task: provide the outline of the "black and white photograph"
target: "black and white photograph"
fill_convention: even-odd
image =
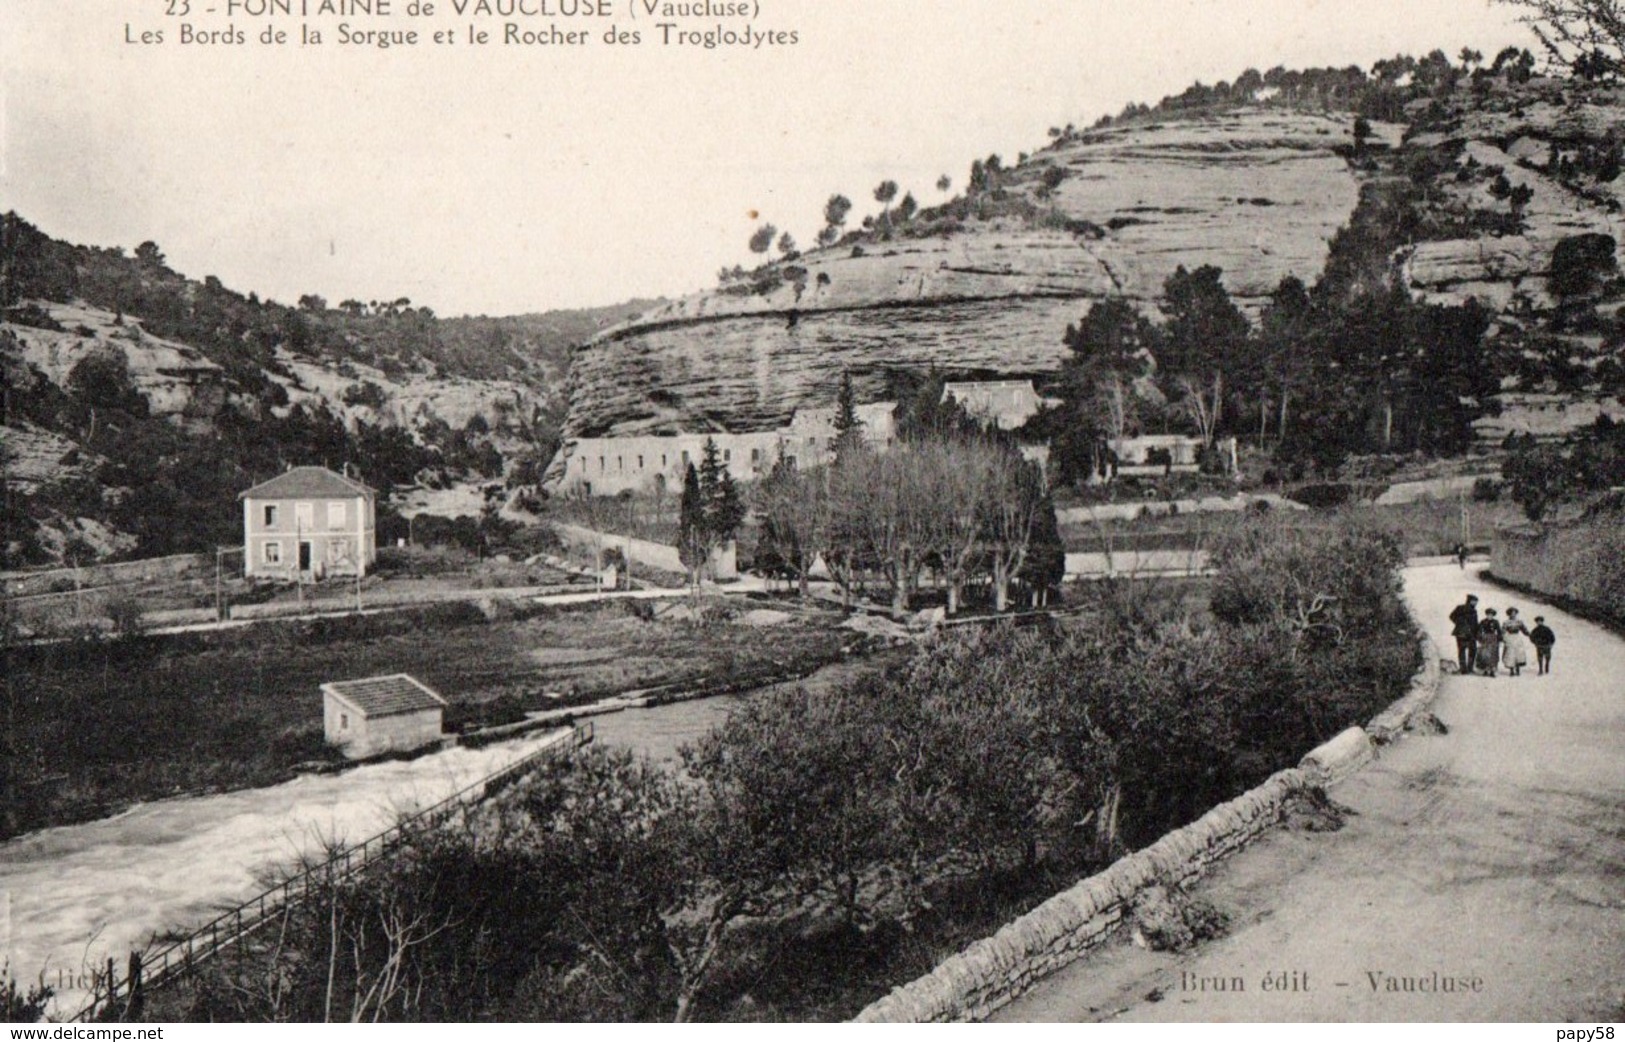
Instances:
[[[202,1039],[196,1024],[942,1023],[1164,1025],[1392,1024],[1540,1025],[1531,1038],[1608,1042],[1625,1014],[1625,0],[0,0],[0,1013],[13,1038]]]

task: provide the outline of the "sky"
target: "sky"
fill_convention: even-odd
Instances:
[[[841,191],[857,204],[852,223],[874,210],[873,186],[891,178],[927,206],[942,200],[935,181],[947,173],[959,191],[974,157],[1037,150],[1050,126],[1078,123],[1254,68],[1363,65],[1400,53],[1534,46],[1513,5],[1472,0],[755,0],[755,19],[699,15],[675,24],[795,33],[796,43],[728,49],[664,43],[642,0],[510,0],[551,14],[478,17],[438,0],[433,16],[409,16],[406,0],[366,0],[389,14],[316,14],[317,0],[303,16],[254,16],[269,0],[0,0],[0,210],[15,210],[53,237],[98,247],[157,242],[175,270],[286,303],[312,292],[330,301],[408,298],[441,314],[514,314],[695,292],[714,284],[718,269],[750,261],[749,234],[766,220],[810,245],[828,195]],[[502,44],[504,23],[532,31],[555,27],[589,34],[586,45]],[[353,30],[418,31],[421,44],[386,48],[335,39],[341,22]],[[244,44],[180,42],[181,28],[242,31]],[[610,28],[642,34],[639,46],[602,42]],[[324,32],[322,46],[299,45],[301,23]],[[495,37],[482,47],[463,38],[476,23]],[[290,34],[281,46],[256,42],[266,28]],[[456,43],[433,43],[436,30],[456,35]]]

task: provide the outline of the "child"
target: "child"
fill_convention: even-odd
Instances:
[[[1544,675],[1550,673],[1551,652],[1556,639],[1553,631],[1545,624],[1543,616],[1536,616],[1534,620],[1536,625],[1530,634],[1530,641],[1535,648],[1537,660],[1537,675]]]
[[[1476,664],[1482,675],[1492,678],[1496,676],[1500,662],[1501,642],[1501,624],[1497,618],[1495,609],[1487,609],[1479,624],[1476,651],[1477,660]]]

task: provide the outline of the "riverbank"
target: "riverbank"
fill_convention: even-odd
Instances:
[[[341,762],[323,741],[319,685],[330,680],[409,672],[448,698],[447,724],[453,730],[518,722],[530,713],[564,710],[635,689],[703,690],[733,684],[755,685],[839,659],[857,640],[835,613],[799,608],[771,613],[771,627],[744,602],[705,600],[587,602],[569,605],[502,605],[489,613],[466,603],[383,615],[268,623],[246,629],[9,649],[4,684],[13,711],[15,756],[0,771],[0,837],[111,815],[132,804],[166,797],[269,786],[288,780],[300,764]]]

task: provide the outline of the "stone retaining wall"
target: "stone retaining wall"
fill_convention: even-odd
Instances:
[[[1618,621],[1625,620],[1625,496],[1618,496],[1601,504],[1585,516],[1568,522],[1496,530],[1491,553],[1491,568],[1495,576],[1542,594],[1581,603],[1603,617]]]
[[[944,961],[932,973],[900,987],[866,1008],[855,1019],[860,1022],[936,1022],[981,1020],[1026,991],[1030,986],[1106,941],[1121,923],[1139,892],[1149,886],[1187,884],[1276,825],[1295,796],[1322,789],[1352,774],[1375,757],[1375,744],[1368,730],[1355,725],[1310,752],[1298,767],[1280,771],[1258,786],[1061,893],[982,940]],[[1409,692],[1373,720],[1370,729],[1390,741],[1417,715],[1430,707],[1440,681],[1439,656],[1431,640],[1422,638],[1423,665],[1414,678]]]

